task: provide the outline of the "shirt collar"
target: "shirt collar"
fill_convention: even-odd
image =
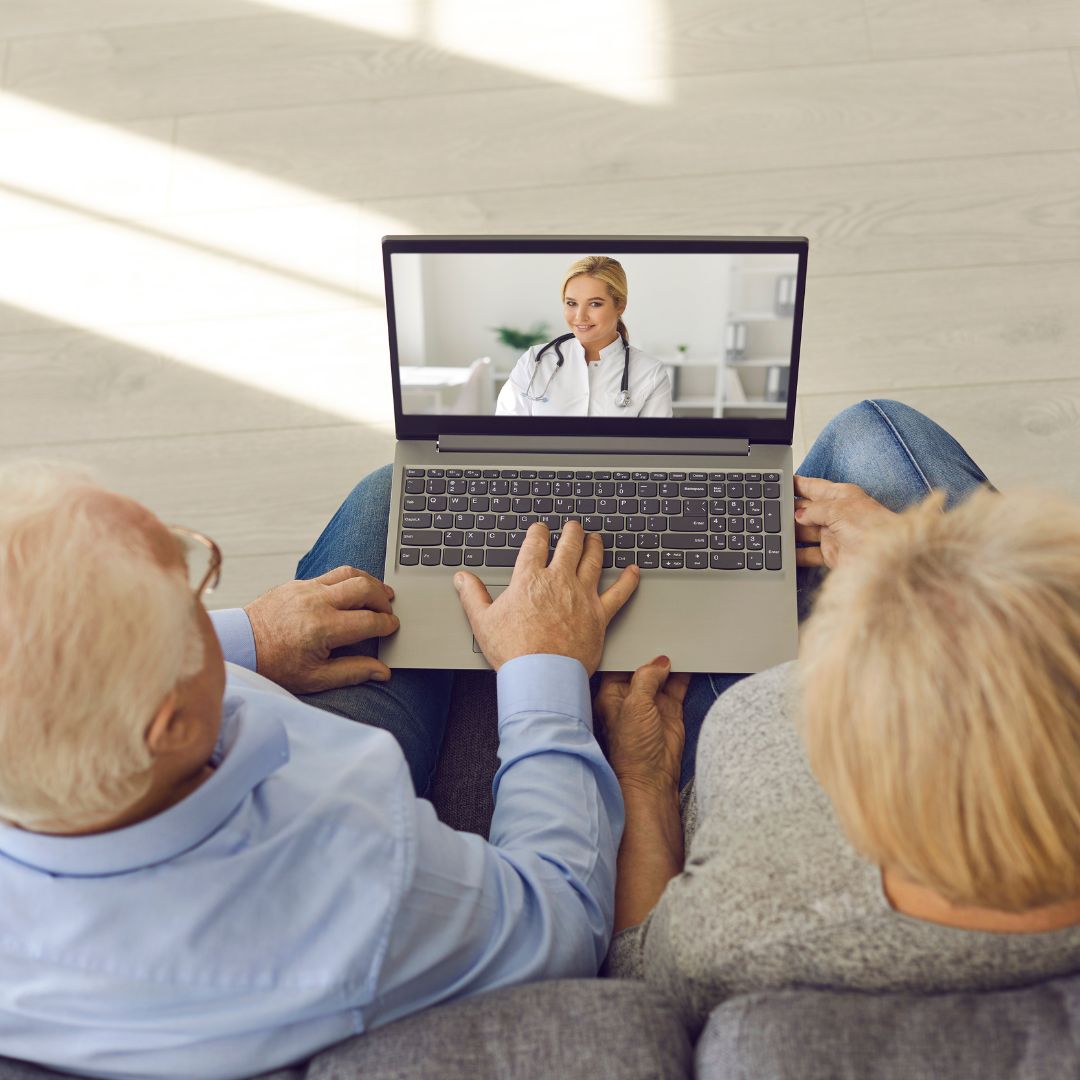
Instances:
[[[240,697],[229,697],[224,700],[221,736],[213,759],[218,759],[215,772],[185,799],[157,815],[122,829],[82,836],[60,836],[32,832],[0,824],[0,853],[28,866],[54,874],[69,876],[103,876],[128,872],[170,860],[200,843],[219,828],[255,787],[289,761],[288,737],[283,723],[272,708],[253,711]]]
[[[622,361],[624,355],[623,344],[621,337],[617,336],[614,341],[600,351],[601,362],[606,361],[616,356]]]

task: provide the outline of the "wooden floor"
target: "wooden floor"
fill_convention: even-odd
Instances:
[[[355,479],[390,458],[393,439],[377,239],[386,232],[807,234],[811,250],[796,448],[800,453],[835,411],[867,395],[905,399],[950,428],[1000,487],[1033,482],[1080,494],[1080,4],[1073,0],[620,0],[513,5],[451,0],[0,0],[0,455],[78,459],[167,518],[210,532],[227,554],[219,604],[242,602],[286,576]]]

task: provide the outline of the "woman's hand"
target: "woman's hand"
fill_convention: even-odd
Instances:
[[[857,552],[869,534],[897,516],[853,484],[835,483],[824,479],[801,477],[797,475],[793,477],[796,496],[796,541],[813,545],[796,549],[796,565],[834,567]]]
[[[390,677],[390,668],[374,657],[355,655],[331,656],[332,650],[395,633],[400,623],[391,611],[393,589],[362,571],[343,565],[315,579],[290,581],[263,594],[245,608],[253,630],[258,672],[293,693],[311,693],[373,680],[386,682]]]
[[[660,656],[630,674],[604,674],[593,706],[606,740],[609,761],[618,778],[624,796],[625,825],[617,863],[614,931],[640,924],[658,902],[668,882],[681,871],[683,864],[683,834],[679,808],[679,782],[684,739],[683,704],[689,680],[688,674],[671,675],[669,658]]]
[[[684,738],[683,704],[689,680],[689,674],[671,674],[669,658],[660,656],[632,673],[605,673],[593,705],[606,742],[608,759],[622,786],[678,792]]]

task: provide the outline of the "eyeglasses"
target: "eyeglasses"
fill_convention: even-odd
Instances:
[[[196,597],[200,598],[206,593],[212,592],[219,585],[222,554],[217,544],[205,535],[182,526],[170,525],[169,529],[179,542],[184,554],[189,583]]]

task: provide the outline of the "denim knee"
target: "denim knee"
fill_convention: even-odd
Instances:
[[[850,440],[879,435],[883,419],[899,430],[916,428],[939,427],[931,419],[909,405],[890,399],[865,399],[839,412],[827,423],[821,434],[821,438]]]

